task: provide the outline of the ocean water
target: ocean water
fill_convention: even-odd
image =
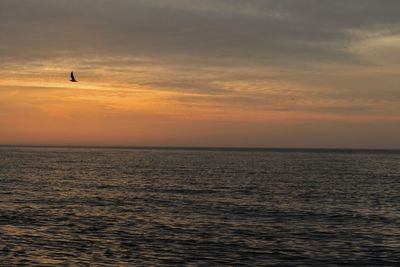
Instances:
[[[2,147],[0,151],[0,266],[148,266],[157,265],[180,266],[306,266],[310,265],[323,266],[347,265],[352,266],[400,266],[400,151],[286,150],[213,150],[48,148],[30,148]]]

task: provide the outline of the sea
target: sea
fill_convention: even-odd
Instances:
[[[276,149],[240,149],[108,148],[0,147],[0,266],[400,266],[400,151]]]

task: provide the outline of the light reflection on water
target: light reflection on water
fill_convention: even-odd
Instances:
[[[128,266],[135,265],[267,265],[271,264],[294,265],[322,264],[379,265],[394,265],[400,262],[400,153],[394,152],[289,151],[270,151],[144,150],[27,148],[0,148],[0,265],[26,264],[30,265],[95,264]]]

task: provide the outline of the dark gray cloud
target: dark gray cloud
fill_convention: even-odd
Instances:
[[[335,1],[321,0],[223,0],[216,1],[150,0],[129,1],[125,0],[29,0],[1,0],[0,5],[0,57],[5,58],[41,58],[70,55],[115,56],[142,56],[182,62],[188,60],[201,63],[216,64],[234,59],[237,64],[276,64],[283,65],[300,61],[334,61],[357,62],[358,58],[347,50],[354,42],[372,35],[392,33],[398,31],[400,5],[399,1],[383,0],[339,0]]]

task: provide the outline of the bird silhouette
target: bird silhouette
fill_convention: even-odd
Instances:
[[[69,81],[74,82],[78,82],[75,78],[73,72],[71,72],[71,80]]]

